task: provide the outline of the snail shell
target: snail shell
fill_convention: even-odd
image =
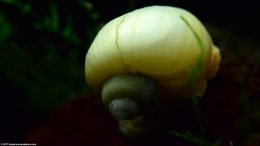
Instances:
[[[165,6],[148,6],[150,7],[141,8],[123,15],[107,23],[99,32],[90,47],[86,56],[85,73],[88,84],[96,91],[102,93],[102,99],[105,105],[109,108],[111,112],[120,122],[121,130],[127,135],[134,133],[141,133],[150,128],[143,128],[144,122],[153,112],[166,111],[159,108],[158,104],[165,105],[169,107],[164,109],[170,109],[187,98],[194,95],[202,96],[206,88],[206,80],[215,76],[221,59],[219,50],[213,43],[208,33],[200,21],[193,15],[189,12],[180,8]]]

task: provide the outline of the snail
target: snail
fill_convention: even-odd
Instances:
[[[119,129],[126,135],[132,136],[145,134],[160,129],[176,109],[180,105],[192,96],[202,96],[206,88],[208,79],[213,78],[216,74],[221,60],[221,56],[218,48],[214,45],[208,32],[199,20],[192,14],[185,9],[169,6],[159,6],[155,5],[137,9],[116,18],[107,23],[98,33],[91,45],[86,55],[85,66],[85,73],[86,79],[90,87],[96,92],[100,94],[103,104],[119,122]]]

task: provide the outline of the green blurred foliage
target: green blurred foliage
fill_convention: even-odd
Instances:
[[[11,37],[11,36],[13,32],[12,28],[13,30],[13,28],[10,23],[6,20],[5,15],[5,14],[1,12],[0,15],[0,33],[1,31],[0,38],[0,45],[3,45],[8,38]]]
[[[15,99],[22,98],[16,101],[22,101],[26,107],[34,110],[47,111],[52,110],[66,101],[72,99],[77,95],[87,90],[87,84],[84,75],[84,58],[88,47],[101,25],[98,21],[99,17],[98,13],[94,11],[93,5],[87,1],[77,1],[64,4],[55,1],[51,2],[39,1],[39,4],[32,1],[23,2],[19,0],[0,0],[0,67],[1,79],[7,80],[12,86],[5,90],[11,91],[7,94],[12,95],[18,88],[22,95],[16,95]],[[5,102],[5,98],[9,98],[8,95],[1,97],[2,102]],[[76,16],[79,12],[83,12],[81,17]],[[63,10],[67,7],[70,11]]]

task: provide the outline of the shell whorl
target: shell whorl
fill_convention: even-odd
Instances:
[[[126,74],[124,75],[118,75],[114,77],[113,77],[104,84],[101,94],[103,103],[108,107],[110,111],[115,118],[119,120],[131,120],[135,118],[144,114],[150,106],[154,104],[155,103],[153,103],[158,95],[159,90],[158,86],[155,82],[148,78],[140,75],[136,75]]]

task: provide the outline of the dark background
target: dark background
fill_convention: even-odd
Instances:
[[[165,5],[181,7],[190,11],[202,21],[211,33],[216,44],[227,49],[222,51],[224,54],[224,68],[230,68],[249,64],[258,67],[259,50],[260,16],[259,4],[255,1],[232,1],[220,0],[216,1],[188,0],[155,1],[151,0],[109,0],[99,1],[95,0],[61,1],[56,0],[52,1],[40,0],[36,1],[8,0],[0,0],[0,81],[1,85],[0,104],[0,142],[22,142],[28,133],[42,124],[49,121],[50,115],[67,104],[89,96],[89,89],[85,80],[84,73],[84,63],[87,50],[99,29],[110,20],[129,11],[146,6],[153,5]],[[232,72],[232,78],[236,74],[240,74],[244,79],[244,74],[242,75],[238,68],[237,72]],[[227,71],[223,69],[224,79]],[[246,69],[254,71],[251,66]],[[220,90],[224,95],[225,90]],[[259,93],[259,89],[253,92]],[[220,84],[220,81],[214,81]],[[242,57],[241,54],[247,55]],[[229,64],[230,59],[232,63]]]

